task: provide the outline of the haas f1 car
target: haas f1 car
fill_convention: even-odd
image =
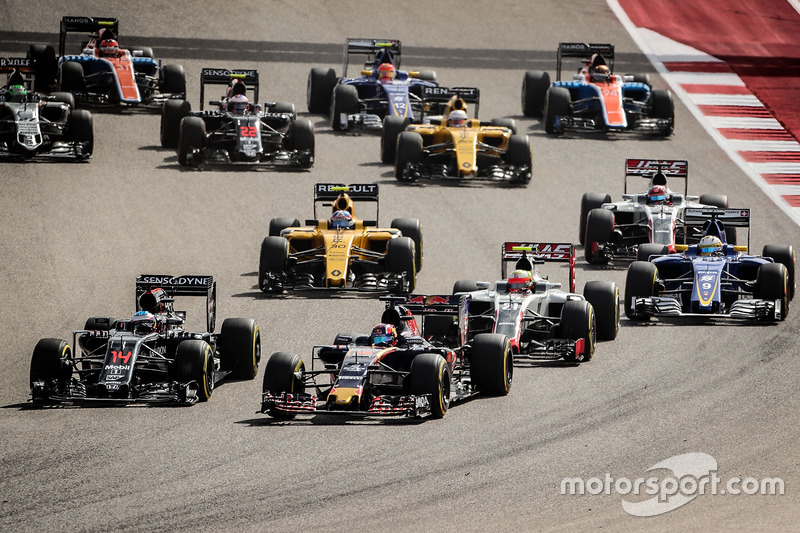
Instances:
[[[267,362],[264,375],[261,411],[275,418],[292,418],[299,414],[319,414],[361,416],[443,417],[451,404],[480,394],[502,396],[510,391],[513,373],[511,345],[505,336],[491,333],[476,336],[467,344],[458,340],[447,344],[430,339],[441,338],[438,331],[429,332],[426,328],[427,320],[432,319],[433,330],[441,329],[435,315],[451,313],[461,297],[447,296],[411,296],[407,297],[381,297],[388,302],[379,326],[368,336],[338,334],[332,345],[314,346],[309,369],[299,355],[283,352],[274,353]],[[420,323],[414,315],[420,315]]]
[[[390,228],[377,228],[379,211],[377,184],[318,184],[314,187],[314,219],[306,220],[303,226],[297,219],[275,218],[270,221],[269,235],[262,241],[258,274],[259,288],[265,292],[280,292],[286,289],[320,289],[399,292],[407,293],[413,291],[416,281],[416,274],[422,267],[422,231],[419,219],[399,218],[393,220]],[[373,202],[378,206],[375,221],[356,218],[355,201]],[[320,203],[333,211],[330,218],[317,219],[317,208]]]
[[[674,250],[675,243],[697,243],[702,236],[701,228],[686,225],[684,221],[684,210],[690,207],[711,207],[728,208],[728,200],[726,195],[708,194],[699,196],[688,196],[688,162],[684,160],[651,160],[627,159],[626,164],[624,191],[622,201],[612,203],[610,194],[586,193],[581,198],[579,229],[580,241],[584,246],[586,260],[590,263],[599,264],[622,261],[645,260],[652,254],[663,254]],[[628,177],[638,177],[649,179],[649,186],[645,193],[629,194],[627,188]],[[684,193],[680,194],[668,189],[667,178],[684,180]],[[728,227],[727,243],[736,244],[736,235],[734,227]]]
[[[0,88],[0,156],[28,158],[39,155],[71,158],[82,160],[92,156],[94,142],[93,121],[90,111],[75,109],[75,101],[70,93],[57,93],[47,96],[31,91],[31,60],[27,58],[0,58],[0,73],[8,73],[6,84]]]
[[[109,317],[92,317],[87,320],[84,328],[73,332],[72,346],[62,339],[50,338],[40,339],[33,352],[30,370],[31,397],[35,405],[102,402],[119,403],[158,403],[191,404],[209,399],[217,382],[228,375],[241,379],[253,379],[257,373],[260,356],[260,331],[254,320],[245,318],[225,318],[220,333],[214,333],[216,309],[215,294],[216,284],[211,276],[140,275],[136,281],[137,312],[129,319],[116,320]],[[174,310],[174,297],[198,296],[206,298],[206,332],[191,332],[185,328],[186,312]]]
[[[162,111],[160,134],[162,147],[176,148],[180,165],[221,164],[266,165],[300,168],[310,168],[314,164],[315,146],[314,128],[308,119],[297,117],[293,103],[271,102],[258,105],[259,79],[257,70],[203,68],[201,72],[200,95],[200,111],[192,111],[189,102],[182,100],[166,101]],[[214,109],[204,110],[205,85],[227,85],[226,93],[221,99],[209,101]]]
[[[510,339],[516,361],[556,360],[561,359],[568,362],[585,362],[593,358],[596,340],[614,340],[619,328],[619,290],[614,282],[592,280],[585,284],[583,295],[575,293],[575,247],[569,243],[539,243],[507,242],[502,245],[501,270],[503,279],[494,283],[459,280],[454,285],[452,293],[465,296],[465,314],[467,339],[488,332],[505,335]],[[541,275],[537,266],[546,262],[566,262],[569,270],[569,291],[562,290],[562,283],[553,282]],[[514,271],[506,278],[507,266],[512,261],[515,265]]]
[[[334,69],[314,68],[309,73],[307,93],[308,112],[315,113],[330,112],[332,128],[337,131],[346,131],[354,128],[381,129],[384,117],[396,117],[412,119],[419,116],[422,111],[421,90],[426,87],[437,87],[436,74],[432,71],[400,71],[401,53],[401,41],[391,39],[376,39],[350,38],[345,42],[343,72],[341,77],[337,77]],[[364,65],[359,77],[347,78],[348,64],[352,55],[364,58]]]
[[[121,48],[118,43],[119,25],[117,18],[64,16],[60,22],[58,57],[51,45],[32,45],[29,50],[29,56],[33,61],[36,74],[36,91],[58,90],[72,93],[79,104],[124,108],[133,107],[159,109],[164,101],[174,98],[186,99],[185,73],[182,65],[164,64],[154,58],[152,49],[148,47],[129,49]],[[74,33],[85,33],[87,40],[81,42],[79,54],[66,53],[68,36]]]
[[[551,84],[549,73],[541,71],[529,71],[525,73],[522,86],[522,111],[527,116],[544,116],[545,130],[551,134],[562,134],[568,130],[595,132],[638,132],[669,136],[674,130],[674,101],[669,90],[652,89],[648,75],[641,74],[621,76],[613,73],[614,59],[614,45],[606,43],[591,43],[567,42],[559,44],[557,55],[557,80]],[[582,65],[571,81],[561,81],[562,58],[576,58],[582,60]]]
[[[631,320],[647,320],[652,316],[663,320],[689,318],[705,320],[718,319],[780,321],[786,318],[795,289],[795,254],[790,245],[766,245],[761,256],[748,255],[750,209],[686,208],[685,221],[687,225],[703,227],[704,235],[696,245],[676,245],[676,252],[666,255],[651,255],[648,261],[636,261],[628,267],[625,291],[625,313]],[[738,246],[726,242],[727,229],[735,227],[748,227],[748,246]]]

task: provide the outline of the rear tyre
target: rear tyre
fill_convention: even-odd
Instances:
[[[446,361],[441,355],[433,353],[423,353],[416,356],[411,363],[409,377],[411,384],[411,393],[416,396],[429,395],[430,401],[431,415],[435,418],[442,418],[448,410],[450,401],[450,371]]]
[[[604,209],[597,208],[590,211],[587,217],[586,226],[586,233],[584,249],[585,259],[591,264],[604,264],[608,262],[608,258],[599,252],[599,245],[606,245],[611,240],[614,229],[614,216],[611,211]]]
[[[307,85],[307,108],[310,113],[320,114],[327,113],[330,109],[332,93],[337,81],[336,75],[334,69],[312,68],[309,74]]]
[[[70,106],[70,109],[75,109],[76,105],[75,103],[75,99],[72,93],[66,92],[55,92],[51,94],[51,97],[54,101],[64,103]]]
[[[795,291],[795,254],[791,245],[765,245],[762,251],[762,256],[772,258],[774,262],[782,264],[786,267],[788,278],[788,288],[790,300],[793,299]]]
[[[294,104],[290,102],[277,102],[269,109],[271,113],[276,113],[289,114],[293,117],[297,116],[296,115],[296,109]]]
[[[86,320],[83,330],[92,331],[109,331],[115,327],[116,323],[116,319],[109,317],[91,317]]]
[[[413,240],[409,237],[398,237],[388,241],[386,261],[387,265],[387,272],[395,274],[405,274],[408,285],[408,294],[414,291],[416,280],[415,255],[415,245]]]
[[[649,243],[643,243],[638,246],[637,251],[637,261],[649,261],[650,256],[656,256],[667,255],[669,252],[668,247],[664,245]]]
[[[454,283],[452,290],[452,294],[467,292],[474,292],[482,289],[478,286],[478,282],[473,280],[459,280]]]
[[[767,263],[760,266],[757,273],[756,280],[755,298],[774,301],[780,299],[783,311],[780,320],[784,320],[788,316],[790,299],[789,292],[789,277],[786,267],[780,263]]]
[[[281,275],[286,271],[288,266],[289,244],[286,238],[278,236],[268,236],[262,242],[260,253],[258,280],[260,290],[267,292],[264,283],[267,278],[266,273]]]
[[[587,218],[590,211],[594,209],[599,208],[605,203],[611,203],[611,198],[609,194],[595,193],[584,193],[581,199],[579,226],[579,241],[581,245],[585,245],[586,235]]]
[[[562,116],[571,116],[571,97],[568,89],[561,87],[550,87],[546,93],[545,110],[545,130],[547,133],[559,135],[564,133],[564,129],[556,124],[556,118]]]
[[[650,80],[649,74],[645,73],[637,73],[632,75],[633,81],[637,83],[642,83],[648,86],[648,87],[652,87],[652,84]]]
[[[529,137],[526,135],[513,135],[509,138],[508,145],[508,149],[506,155],[506,163],[518,169],[527,167],[527,171],[516,172],[511,182],[515,184],[526,185],[530,182],[532,174],[532,149]]]
[[[187,116],[180,121],[180,132],[178,144],[178,160],[180,165],[199,164],[199,161],[194,160],[192,157],[196,150],[202,150],[205,146],[206,137],[205,134],[205,122],[199,117]]]
[[[160,138],[161,146],[165,148],[177,148],[179,140],[181,120],[189,115],[191,108],[189,102],[182,100],[166,100],[162,108],[160,131]]]
[[[333,95],[333,100],[331,106],[331,123],[334,131],[345,131],[351,129],[345,118],[345,122],[342,122],[342,115],[349,115],[357,113],[359,109],[359,98],[357,88],[351,85],[337,85],[334,90]]]
[[[44,338],[37,342],[32,355],[29,379],[29,384],[32,389],[34,382],[45,381],[46,392],[55,392],[59,386],[65,384],[71,376],[71,367],[70,360],[72,356],[71,348],[64,339]],[[33,402],[37,402],[36,397]]]
[[[223,321],[220,336],[220,356],[226,363],[226,369],[233,371],[233,375],[239,379],[253,379],[257,375],[261,354],[260,330],[254,319],[246,318],[228,318]]]
[[[300,227],[300,223],[298,219],[294,219],[287,217],[280,217],[271,219],[269,225],[269,236],[275,236],[279,237],[283,229]]]
[[[562,308],[560,325],[562,337],[568,339],[577,341],[583,338],[584,349],[582,357],[583,359],[579,361],[578,356],[567,355],[564,360],[570,362],[586,362],[592,359],[597,337],[597,332],[596,319],[593,306],[589,301],[583,300],[571,300],[566,302]]]
[[[387,116],[384,118],[381,139],[381,161],[385,164],[394,164],[397,146],[397,140],[399,135],[411,121],[409,117]]]
[[[185,72],[183,66],[178,64],[164,64],[161,70],[161,89],[162,93],[174,95],[178,95],[182,98],[186,98],[186,83]]]
[[[401,231],[402,236],[411,238],[415,246],[415,267],[417,273],[422,269],[423,252],[423,242],[421,224],[418,219],[406,218],[398,218],[391,221],[391,228]]]
[[[471,343],[471,348],[469,357],[470,363],[470,378],[480,393],[497,396],[507,395],[511,387],[513,376],[513,353],[509,339],[504,335],[489,333],[483,333],[475,336]]]
[[[591,303],[595,313],[596,320],[597,338],[604,341],[610,340],[614,340],[617,336],[619,329],[619,314],[620,292],[616,283],[609,281],[605,281],[593,280],[586,283],[584,290],[584,297]]]
[[[269,359],[265,367],[262,385],[262,392],[269,392],[275,395],[283,393],[305,393],[305,384],[302,378],[305,369],[304,364],[299,355],[286,352],[275,352]],[[274,418],[283,419],[292,419],[297,415],[276,410],[271,408],[267,413]]]
[[[501,127],[506,128],[510,130],[512,135],[517,135],[517,124],[515,120],[510,118],[495,118],[490,121],[490,125],[496,127]]]
[[[53,45],[31,45],[28,50],[27,57],[32,60],[34,70],[33,87],[34,91],[40,93],[49,93],[57,84],[58,68],[58,64],[55,51]]]
[[[190,339],[182,342],[178,345],[172,371],[173,378],[180,384],[196,383],[198,400],[202,402],[207,401],[213,393],[214,383],[213,353],[209,344],[202,340]]]
[[[524,76],[522,84],[522,111],[525,116],[532,117],[542,117],[547,92],[551,84],[549,73],[541,71],[527,71]]]
[[[85,91],[84,71],[80,63],[69,61],[62,64],[59,69],[59,82],[58,86],[60,91],[70,92],[72,93]]]
[[[636,315],[632,302],[634,297],[650,297],[656,295],[657,268],[653,263],[640,261],[635,261],[629,267],[626,276],[624,309],[627,317],[632,320],[648,320],[647,315]]]
[[[418,79],[425,81],[433,82],[437,82],[437,73],[432,70],[419,70],[417,78]]]
[[[71,109],[69,116],[69,126],[68,137],[70,141],[77,143],[82,143],[83,147],[80,156],[84,157],[92,155],[94,144],[93,121],[92,115],[89,111],[82,109]]]

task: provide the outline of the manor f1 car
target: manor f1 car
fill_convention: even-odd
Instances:
[[[36,87],[38,91],[57,90],[72,93],[78,103],[97,106],[136,107],[159,109],[164,101],[174,98],[186,99],[185,76],[182,65],[164,64],[153,58],[153,51],[148,47],[129,49],[120,48],[118,41],[119,22],[116,18],[66,16],[61,19],[60,27],[58,57],[51,45],[34,45],[30,47],[29,56],[33,61],[36,74]],[[81,42],[79,54],[66,54],[68,34],[88,32],[87,41]]]
[[[669,136],[674,130],[674,102],[669,90],[653,90],[647,74],[621,76],[613,74],[614,58],[614,45],[606,43],[585,43],[569,42],[559,44],[557,55],[557,80],[551,84],[549,73],[541,71],[527,71],[524,77],[522,87],[522,111],[527,116],[544,116],[546,133],[561,134],[568,130],[611,132],[641,132]],[[562,58],[579,58],[583,64],[571,81],[561,81]]]
[[[274,353],[267,362],[264,374],[261,411],[277,418],[292,418],[299,414],[317,414],[363,416],[443,417],[451,404],[480,394],[500,396],[509,393],[513,375],[511,346],[506,336],[489,333],[475,336],[468,344],[457,342],[450,344],[429,341],[436,336],[425,329],[430,318],[436,330],[438,314],[451,312],[461,297],[441,296],[412,296],[408,298],[398,297],[382,297],[388,304],[380,320],[398,333],[386,337],[339,334],[332,345],[313,347],[310,370],[299,355],[283,352]],[[420,316],[421,323],[417,322],[415,314]]]
[[[431,110],[442,112],[440,116],[427,118],[421,123],[408,125],[402,131],[402,124],[387,117],[383,142],[384,160],[390,158],[384,153],[395,148],[395,178],[402,182],[410,182],[422,178],[451,178],[461,180],[486,180],[503,181],[517,185],[525,185],[531,180],[532,164],[532,150],[528,135],[517,135],[515,121],[506,119],[499,119],[488,122],[478,121],[479,90],[475,88],[447,88],[438,87],[423,89],[423,99]],[[468,118],[468,103],[475,104],[474,118]]]
[[[89,111],[74,109],[74,99],[70,93],[56,93],[46,96],[30,91],[32,70],[29,58],[0,58],[0,73],[10,73],[5,85],[0,88],[0,156],[7,156],[27,158],[40,155],[72,158],[81,160],[92,156],[94,140],[92,115]]]
[[[621,261],[646,260],[649,255],[674,251],[674,245],[681,242],[696,243],[702,236],[701,228],[685,225],[683,218],[684,210],[689,207],[728,207],[728,196],[715,194],[688,197],[688,162],[684,160],[653,160],[627,159],[625,171],[624,192],[621,202],[612,202],[609,194],[585,193],[581,200],[579,227],[580,243],[585,246],[585,258],[590,263],[598,264]],[[627,179],[634,176],[650,179],[647,193],[629,194],[627,190]],[[684,179],[684,194],[678,194],[668,188],[667,179]],[[735,227],[729,227],[726,241],[732,244],[736,243]]]
[[[332,128],[338,132],[355,128],[378,129],[382,128],[382,118],[391,116],[412,119],[419,116],[422,110],[420,91],[425,87],[437,87],[436,74],[432,71],[400,71],[401,41],[392,39],[378,39],[348,38],[344,47],[343,76],[337,77],[334,69],[314,68],[309,73],[307,93],[308,110],[312,113],[324,113],[330,111]],[[353,55],[365,58],[364,65],[359,77],[347,78],[347,70],[350,59]]]
[[[200,80],[200,111],[192,111],[189,103],[183,100],[166,101],[162,111],[160,136],[163,147],[177,148],[179,164],[196,166],[206,163],[254,165],[260,164],[296,168],[310,168],[314,164],[315,146],[314,128],[308,119],[296,117],[294,104],[283,102],[269,102],[258,105],[259,79],[257,70],[202,68]],[[203,111],[206,85],[227,85],[226,94],[219,100],[210,100],[213,109]]]
[[[766,245],[761,256],[747,255],[749,246],[737,246],[725,242],[726,227],[749,227],[750,209],[687,208],[685,212],[686,224],[703,227],[705,235],[698,244],[675,246],[676,253],[650,256],[649,261],[636,261],[628,267],[625,291],[625,313],[632,320],[695,318],[704,319],[728,319],[778,321],[786,319],[795,287],[795,258],[793,248],[788,245]]]
[[[407,218],[393,219],[390,228],[378,228],[379,205],[377,184],[356,184],[350,185],[317,183],[314,189],[314,219],[306,220],[303,227],[297,219],[277,218],[270,220],[269,235],[262,241],[258,274],[259,288],[265,292],[280,292],[286,289],[322,289],[403,292],[412,292],[415,286],[416,274],[422,267],[422,232],[419,220]],[[378,207],[375,220],[364,220],[356,217],[354,201],[374,202]],[[332,208],[332,218],[317,219],[317,207],[319,202]]]
[[[62,339],[48,338],[40,339],[33,352],[30,371],[31,398],[34,404],[110,402],[115,403],[158,403],[191,404],[209,399],[217,382],[229,375],[242,379],[253,379],[257,373],[260,356],[260,331],[254,320],[245,318],[225,318],[220,333],[214,333],[216,312],[215,283],[211,276],[140,275],[135,286],[137,312],[129,319],[116,320],[109,317],[92,317],[87,320],[84,328],[73,332],[72,346]],[[206,332],[194,333],[185,328],[186,312],[174,310],[174,297],[198,296],[206,298]]]
[[[575,293],[575,247],[569,243],[541,243],[505,242],[502,247],[501,270],[503,279],[494,283],[459,280],[454,284],[453,294],[466,296],[466,323],[467,339],[488,332],[503,334],[509,338],[514,352],[514,359],[520,361],[563,359],[569,362],[582,362],[590,360],[594,353],[596,340],[614,340],[619,328],[619,291],[615,283],[606,281],[590,281],[585,284],[583,296]],[[569,291],[561,290],[562,284],[550,281],[534,266],[547,262],[567,262],[569,271]],[[515,261],[515,268],[510,277],[506,277],[507,265]]]

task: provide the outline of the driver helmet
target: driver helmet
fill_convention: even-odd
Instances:
[[[330,227],[333,229],[352,229],[354,225],[353,218],[349,212],[345,210],[339,210],[334,212],[330,220]]]
[[[591,80],[597,82],[609,81],[610,76],[610,70],[608,66],[604,65],[597,65],[592,68],[591,73]]]
[[[381,83],[390,83],[393,79],[395,75],[395,70],[394,66],[390,63],[382,63],[378,68],[379,79]]]
[[[22,102],[26,101],[27,95],[27,91],[23,85],[11,85],[8,89],[9,96],[11,101]]]
[[[513,271],[508,279],[507,286],[510,291],[520,291],[530,289],[533,277],[531,271],[518,269]]]
[[[462,127],[466,126],[468,118],[466,112],[462,110],[453,110],[449,115],[448,122],[449,126]]]
[[[248,111],[250,103],[248,99],[245,95],[241,94],[236,94],[229,99],[228,106],[228,110],[232,113],[236,115],[244,115]]]
[[[382,323],[374,327],[371,333],[370,338],[371,344],[381,346],[393,346],[397,344],[398,336],[396,327],[392,324]]]
[[[721,252],[723,244],[720,238],[716,236],[707,235],[702,237],[698,244],[698,255],[707,256],[713,255],[718,252]]]
[[[131,329],[135,334],[142,335],[146,335],[155,331],[156,329],[156,318],[152,313],[143,310],[134,314],[131,320]]]
[[[99,49],[101,57],[116,57],[119,53],[119,46],[117,41],[113,39],[105,39],[100,42]]]
[[[647,197],[647,203],[650,204],[658,203],[662,202],[666,202],[668,198],[668,193],[666,187],[662,185],[654,185],[648,190]]]

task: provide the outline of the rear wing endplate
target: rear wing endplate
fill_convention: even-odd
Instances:
[[[667,185],[667,179],[677,178],[684,180],[684,196],[688,195],[688,161],[684,160],[648,159],[626,159],[625,166],[625,170],[624,193],[627,194],[627,181],[629,176],[636,176],[648,179],[650,180],[650,185]]]
[[[258,103],[258,96],[259,80],[258,71],[253,69],[230,69],[205,67],[201,69],[200,80],[200,108],[203,109],[205,99],[204,94],[206,85],[228,85],[234,80],[239,80],[245,83],[248,91],[252,91],[252,100]]]
[[[527,242],[504,242],[501,249],[501,275],[504,280],[507,276],[507,264],[511,262],[515,263],[525,257],[533,263],[537,261],[542,262],[569,262],[569,292],[575,293],[575,246],[571,243],[546,243],[529,241]]]
[[[387,52],[392,56],[392,63],[397,70],[400,66],[401,52],[401,41],[394,39],[351,38],[347,38],[344,48],[343,69],[343,76],[347,77],[347,71],[350,55],[364,55],[368,56],[364,63],[364,68],[372,68],[377,54],[382,51]]]
[[[613,72],[614,54],[614,45],[609,43],[592,43],[570,42],[559,43],[557,54],[557,80],[561,80],[562,58],[580,58],[584,63],[588,62],[593,54],[599,54],[603,56],[610,71]]]
[[[137,277],[135,285],[136,311],[141,310],[139,303],[140,296],[151,289],[162,288],[170,297],[181,296],[206,296],[206,323],[208,332],[213,333],[215,326],[216,302],[216,283],[211,275],[183,275],[179,276],[150,274],[142,274]]]
[[[110,29],[117,37],[119,33],[118,27],[119,27],[118,19],[105,17],[91,17],[65,16],[61,18],[59,37],[59,56],[65,55],[67,33],[87,32],[95,34],[102,29]]]

